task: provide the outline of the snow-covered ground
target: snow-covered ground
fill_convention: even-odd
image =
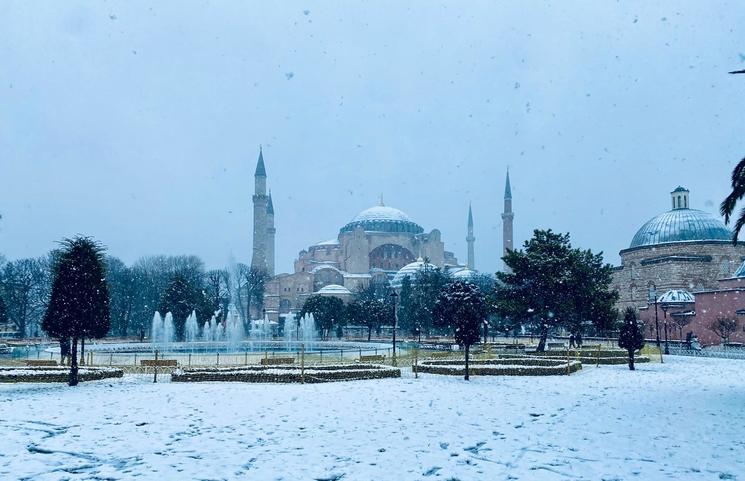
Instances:
[[[150,378],[139,376],[81,384],[78,388],[33,384],[0,386],[0,479],[69,480],[90,479],[220,480],[224,479],[285,480],[341,479],[346,480],[604,480],[745,480],[745,365],[744,361],[670,357],[665,364],[641,364],[635,373],[622,366],[590,366],[570,377],[519,378],[475,377],[471,381],[434,375],[410,378],[309,385],[265,385],[230,383],[151,383]]]

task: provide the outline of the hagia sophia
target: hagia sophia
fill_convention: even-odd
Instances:
[[[612,287],[619,292],[618,308],[634,307],[648,328],[648,337],[655,337],[657,324],[667,328],[669,339],[681,339],[689,332],[696,334],[704,345],[721,342],[708,326],[721,316],[738,319],[740,328],[730,337],[729,342],[745,342],[745,244],[732,245],[732,233],[717,216],[691,207],[690,193],[685,187],[677,187],[670,194],[671,209],[646,221],[632,237],[629,247],[620,251],[621,264],[614,269]],[[445,250],[441,231],[436,228],[427,231],[403,211],[380,202],[352,217],[333,238],[309,246],[299,252],[292,273],[275,273],[274,245],[275,241],[274,210],[271,194],[267,192],[267,173],[261,150],[255,173],[253,257],[251,266],[265,269],[271,276],[265,287],[264,308],[270,320],[275,321],[298,312],[307,298],[314,294],[338,297],[346,301],[351,300],[357,290],[373,284],[399,286],[402,278],[415,273],[427,261],[433,266],[448,270],[457,277],[466,278],[475,273],[473,216],[469,205],[467,225],[467,261],[463,265],[452,252]],[[513,229],[512,192],[508,173],[506,177],[502,218],[503,230],[502,253],[513,248]]]
[[[473,218],[469,205],[466,242],[468,246],[467,263],[460,263],[453,252],[445,250],[441,231],[435,228],[427,231],[402,210],[385,205],[382,198],[378,204],[362,211],[341,227],[336,237],[312,245],[300,251],[295,261],[293,273],[275,273],[274,248],[275,237],[274,212],[271,194],[267,194],[267,173],[261,150],[255,173],[253,254],[252,266],[264,269],[272,276],[265,286],[264,308],[270,320],[275,321],[299,311],[307,298],[314,294],[334,296],[349,301],[356,291],[372,284],[397,286],[404,275],[412,275],[427,262],[436,267],[447,270],[459,277],[466,277],[475,273]],[[505,209],[503,215],[504,250],[512,247],[513,220],[511,187],[508,173],[505,186]]]

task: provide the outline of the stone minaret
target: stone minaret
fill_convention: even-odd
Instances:
[[[276,231],[274,221],[274,210],[272,198],[270,190],[268,198],[267,212],[267,244],[266,253],[267,271],[270,276],[274,276],[275,272],[275,237]]]
[[[504,197],[504,212],[502,213],[503,227],[503,255],[506,255],[508,250],[513,250],[513,221],[514,215],[512,209],[512,197],[509,173],[509,169],[507,172]],[[504,270],[508,268],[503,264]]]
[[[268,216],[269,198],[267,195],[266,183],[267,177],[263,157],[263,153],[260,147],[260,152],[255,173],[255,192],[253,196],[253,251],[251,267],[267,270],[268,268],[267,255],[268,235]]]
[[[467,229],[467,235],[466,239],[468,247],[467,263],[467,267],[471,270],[475,270],[475,265],[474,246],[475,238],[473,234],[473,221],[472,210],[469,202],[468,220]]]

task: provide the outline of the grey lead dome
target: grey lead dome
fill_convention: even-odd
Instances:
[[[642,226],[633,237],[630,248],[649,246],[668,243],[700,241],[730,241],[732,234],[722,221],[709,213],[695,209],[677,208],[659,215],[651,219]]]

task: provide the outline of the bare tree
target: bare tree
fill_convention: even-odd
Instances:
[[[21,259],[4,264],[0,278],[0,288],[2,289],[7,306],[8,316],[21,336],[37,336],[41,334],[40,327],[40,322],[48,301],[50,286],[50,255],[48,257]]]
[[[236,303],[245,325],[246,330],[250,328],[250,316],[259,314],[263,308],[263,300],[265,289],[265,284],[270,279],[266,271],[238,263],[235,267],[234,277],[236,278],[235,293]]]
[[[738,320],[735,318],[729,318],[720,316],[708,326],[708,329],[718,335],[723,343],[727,343],[731,334],[736,331],[738,324]]]

